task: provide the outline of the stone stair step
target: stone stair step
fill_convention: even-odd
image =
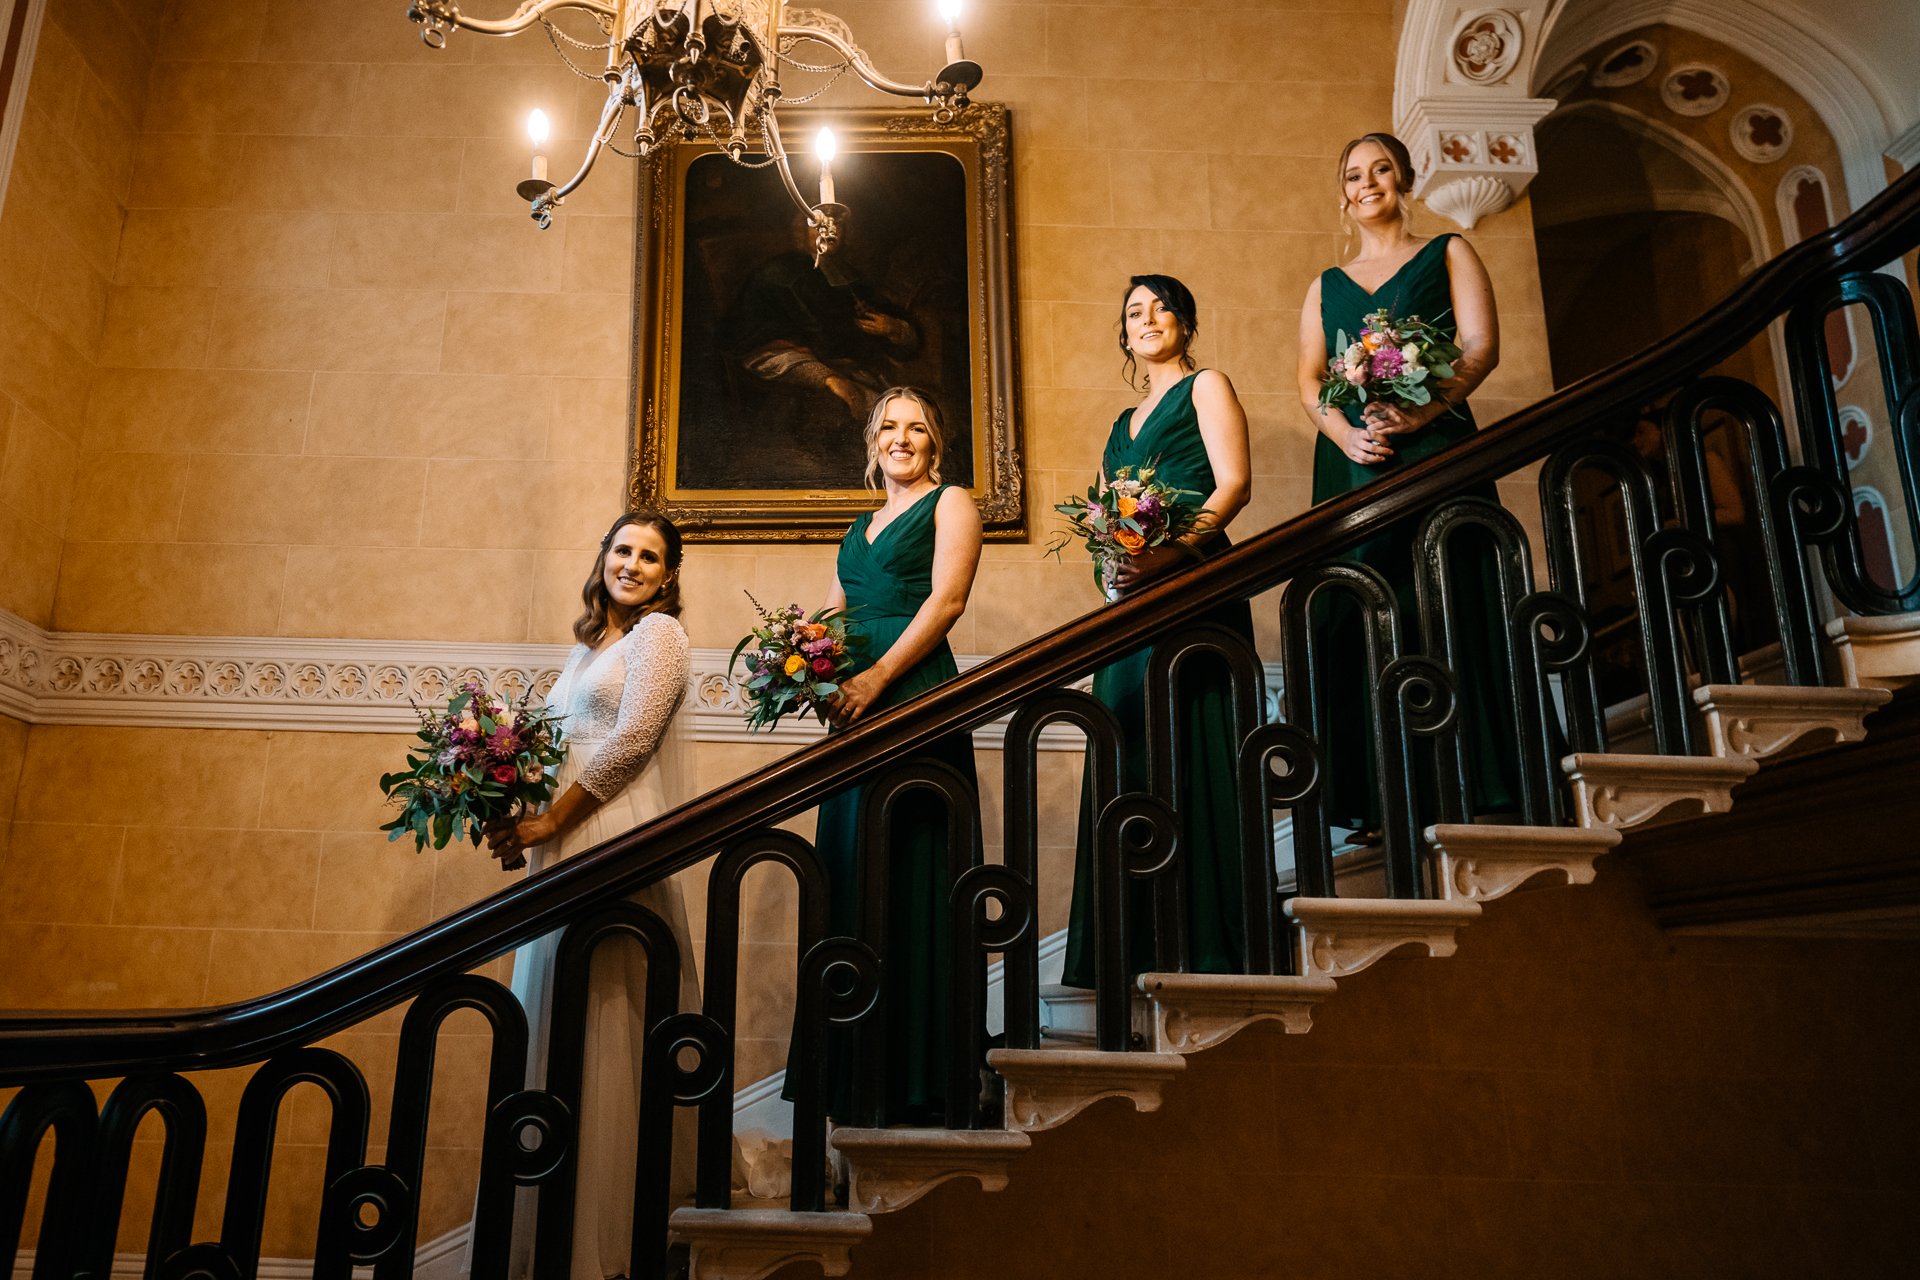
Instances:
[[[871,1235],[871,1218],[863,1213],[841,1212],[807,1213],[781,1209],[713,1209],[681,1208],[672,1214],[669,1226],[675,1238],[691,1246],[690,1280],[761,1280],[793,1262],[817,1263],[824,1276],[844,1276],[850,1268],[850,1249]]]
[[[1432,957],[1450,956],[1456,950],[1455,929],[1478,919],[1482,910],[1476,902],[1388,899],[1311,898],[1297,897],[1286,900],[1284,908],[1300,929],[1302,963],[1309,977],[1336,978],[1359,972],[1402,946],[1419,945]]]
[[[1692,691],[1693,700],[1705,722],[1714,755],[1721,758],[1771,758],[1832,745],[1861,741],[1866,735],[1864,719],[1893,696],[1887,688],[1835,688],[1745,685],[1702,685]]]
[[[1186,1067],[1181,1055],[1146,1052],[1115,1053],[1084,1049],[1043,1049],[990,1049],[987,1060],[1007,1083],[1006,1124],[1010,1131],[1029,1133],[1057,1127],[1099,1099],[1115,1096],[1129,1098],[1137,1111],[1150,1112],[1160,1108],[1164,1084]]]
[[[1833,619],[1826,624],[1826,632],[1847,685],[1858,688],[1875,687],[1892,691],[1920,678],[1920,612],[1882,617],[1849,617]]]
[[[831,1143],[846,1158],[850,1172],[848,1206],[854,1213],[873,1214],[894,1211],[912,1203],[941,1182],[960,1177],[974,1177],[986,1191],[1002,1191],[1007,1184],[1009,1163],[1029,1149],[1032,1142],[1026,1133],[997,1130],[894,1129],[842,1129],[835,1129]]]
[[[1621,843],[1621,833],[1609,827],[1562,828],[1481,824],[1440,824],[1427,828],[1425,835],[1434,852],[1436,879],[1447,900],[1484,902],[1497,899],[1548,873],[1559,872],[1569,885],[1590,883],[1594,876],[1593,859]]]
[[[1042,1010],[1042,1035],[1049,1040],[1062,1042],[1062,1047],[1097,1045],[1096,993],[1091,989],[1047,983],[1038,989]],[[1148,1043],[1151,1033],[1151,1010],[1146,997],[1136,994],[1133,999],[1131,1023],[1135,1046],[1143,1046]]]
[[[1279,1020],[1289,1034],[1303,1034],[1311,1028],[1313,1006],[1334,993],[1337,985],[1327,977],[1152,973],[1139,975],[1137,985],[1150,999],[1154,1052],[1168,1054],[1195,1052],[1217,1045],[1253,1022],[1264,1019]]]
[[[1758,769],[1758,761],[1745,758],[1692,757],[1609,753],[1576,753],[1563,758],[1560,765],[1572,783],[1578,826],[1589,828],[1606,827],[1624,831],[1726,811],[1732,804],[1731,789]]]

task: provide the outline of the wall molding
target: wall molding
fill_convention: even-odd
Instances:
[[[498,693],[545,695],[561,671],[569,646],[441,643],[343,639],[167,636],[48,631],[0,609],[0,712],[31,724],[333,732],[410,732],[418,722],[411,702],[427,705],[443,701],[450,689],[474,677]],[[742,718],[739,685],[727,672],[729,650],[694,649],[691,691],[695,736],[701,742],[808,744],[826,735],[817,721],[789,719],[770,732],[749,733]],[[1080,750],[1079,731],[1055,725],[1042,733],[1042,750]],[[974,729],[976,748],[998,750],[1003,743],[1007,716]],[[1269,711],[1277,710],[1279,667],[1267,665]],[[990,660],[986,655],[962,655],[956,661],[963,671]]]

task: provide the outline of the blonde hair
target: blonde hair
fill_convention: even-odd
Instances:
[[[928,476],[936,484],[941,483],[940,464],[944,442],[944,426],[943,415],[930,393],[913,386],[895,386],[882,392],[870,411],[864,432],[867,460],[865,483],[870,493],[878,488],[876,478],[880,470],[878,434],[890,403],[897,398],[910,399],[920,408],[931,446],[931,455]]]
[[[1360,145],[1371,142],[1381,147],[1394,167],[1396,192],[1400,197],[1398,211],[1403,230],[1411,234],[1411,207],[1408,200],[1414,184],[1414,174],[1410,154],[1404,143],[1393,134],[1385,132],[1370,132],[1348,142],[1341,152],[1336,171],[1337,181],[1344,190],[1348,160],[1352,152]],[[1335,261],[1345,260],[1346,242],[1350,231],[1357,235],[1357,226],[1346,211],[1344,195],[1341,204],[1341,233]]]

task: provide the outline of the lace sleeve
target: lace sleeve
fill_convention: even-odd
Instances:
[[[657,748],[687,687],[690,667],[690,650],[685,632],[675,620],[661,613],[644,617],[624,640],[625,679],[618,718],[613,731],[581,772],[577,782],[603,803],[615,795],[644,767]]]

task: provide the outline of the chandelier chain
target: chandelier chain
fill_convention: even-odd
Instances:
[[[615,43],[611,40],[600,44],[588,44],[573,37],[567,33],[558,29],[554,23],[546,19],[542,19],[542,24],[548,29],[550,40],[556,36],[582,50],[599,51],[605,51],[611,49]]]
[[[801,97],[790,98],[783,96],[780,101],[785,105],[800,105],[809,102],[827,92],[844,74],[848,67],[842,63],[834,72],[833,76],[813,92]]]
[[[558,58],[577,76],[585,80],[596,82],[603,82],[603,78],[599,75],[586,72],[573,62],[555,39],[557,28],[550,22],[543,23]],[[584,49],[591,49],[595,47],[582,44],[567,37],[573,43]]]
[[[786,37],[781,42],[776,54],[779,60],[796,69],[812,72],[822,73],[832,70],[844,71],[850,65],[845,61],[817,66],[798,61],[791,56],[789,51],[797,46],[798,42],[807,37]]]

